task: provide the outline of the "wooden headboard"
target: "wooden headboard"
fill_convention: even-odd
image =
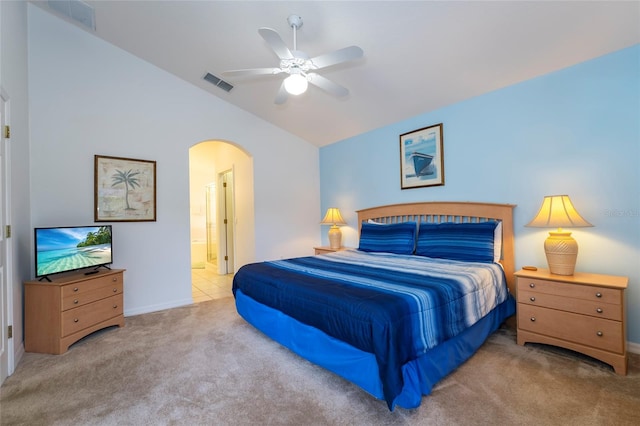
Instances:
[[[480,222],[493,219],[501,221],[503,229],[502,242],[502,256],[501,263],[505,271],[508,286],[511,294],[515,295],[515,275],[513,220],[513,204],[504,204],[469,202],[421,202],[417,203],[396,204],[369,208],[357,211],[359,230],[363,221],[372,220],[383,223],[395,223],[413,221],[420,223],[463,222]]]

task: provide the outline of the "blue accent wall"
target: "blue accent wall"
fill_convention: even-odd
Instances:
[[[329,207],[339,207],[348,225],[342,228],[344,246],[357,246],[356,210],[379,205],[421,201],[477,201],[515,204],[516,266],[532,265],[547,268],[543,245],[549,230],[524,227],[535,215],[545,195],[568,194],[576,208],[595,227],[570,229],[580,246],[576,271],[628,276],[627,305],[627,339],[640,346],[640,45],[636,45],[535,79],[508,87],[320,148],[321,214]],[[399,134],[439,123],[444,125],[444,150],[445,186],[400,190]],[[429,93],[413,93],[407,89],[408,95],[428,97]],[[327,244],[326,229],[322,229],[323,244]]]

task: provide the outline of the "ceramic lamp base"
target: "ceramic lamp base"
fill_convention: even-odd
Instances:
[[[570,276],[574,274],[578,251],[578,245],[574,238],[572,238],[570,232],[549,232],[549,237],[545,240],[544,247],[549,269],[552,274]]]
[[[330,248],[335,249],[339,249],[341,246],[341,241],[342,235],[341,231],[338,226],[333,225],[329,230],[328,235],[328,236],[330,244]]]

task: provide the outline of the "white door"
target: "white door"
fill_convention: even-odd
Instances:
[[[220,235],[218,248],[219,258],[219,273],[224,274],[230,274],[235,272],[234,265],[235,261],[234,257],[235,249],[235,227],[234,196],[233,190],[234,186],[233,179],[234,173],[232,169],[219,174],[218,199],[219,197],[218,218],[218,224],[220,231]]]
[[[233,169],[225,173],[225,180],[226,184],[225,191],[225,204],[226,232],[227,260],[227,274],[234,273],[235,271],[235,217],[234,178],[234,173]]]
[[[2,383],[9,373],[9,356],[10,352],[8,330],[10,309],[8,298],[9,295],[7,277],[8,253],[8,246],[5,233],[7,222],[8,191],[7,180],[7,144],[5,138],[6,113],[4,96],[0,96],[0,190],[0,338],[0,383]]]

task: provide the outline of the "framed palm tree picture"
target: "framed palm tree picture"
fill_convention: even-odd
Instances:
[[[156,221],[156,162],[153,161],[95,155],[94,184],[94,218],[95,222],[132,221]]]

